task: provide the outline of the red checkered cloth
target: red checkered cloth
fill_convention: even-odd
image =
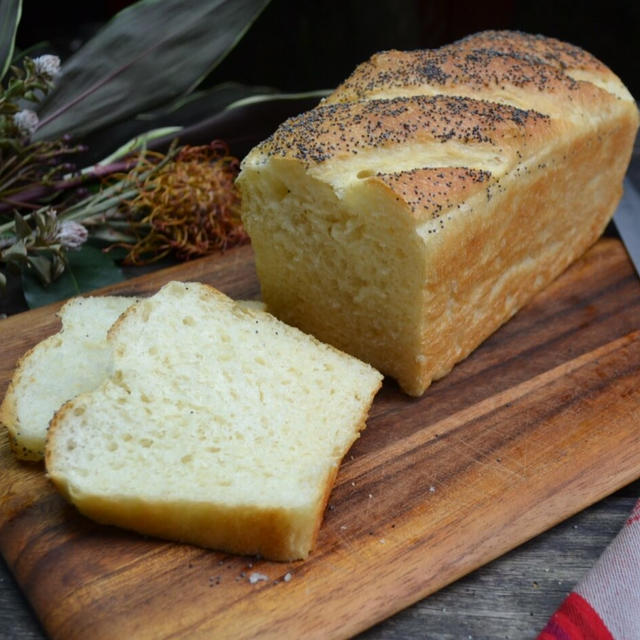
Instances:
[[[640,503],[639,499],[625,525],[588,574],[573,590],[550,619],[537,640],[640,640]]]

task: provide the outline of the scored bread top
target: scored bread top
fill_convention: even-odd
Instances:
[[[418,222],[431,219],[443,207],[442,194],[451,207],[479,188],[483,188],[518,164],[523,156],[533,156],[561,134],[562,126],[547,116],[538,112],[466,97],[438,95],[402,97],[321,105],[286,122],[245,160],[245,166],[254,165],[257,169],[262,162],[282,160],[302,162],[310,175],[328,183],[339,193],[364,184],[392,189],[392,196],[403,198],[406,192],[412,195],[406,201],[408,214]],[[442,168],[447,168],[449,175],[445,182],[455,182],[458,188],[439,195],[438,190],[424,191],[424,180],[443,180]],[[403,190],[393,191],[394,183],[402,182]]]
[[[455,207],[477,190],[489,188],[509,172],[518,171],[564,139],[568,141],[595,128],[607,118],[626,119],[629,129],[638,124],[636,104],[620,80],[603,64],[579,48],[550,38],[511,32],[484,32],[439,49],[407,52],[389,51],[377,54],[363,64],[315,109],[285,121],[275,133],[250,153],[242,166],[258,170],[269,162],[291,162],[303,165],[308,174],[331,185],[338,195],[365,184],[406,203],[405,211],[417,224],[435,218],[445,207]],[[449,191],[443,195],[440,188],[445,182]]]
[[[309,166],[371,151],[382,151],[409,144],[457,143],[462,145],[475,144],[494,152],[512,149],[514,155],[518,148],[536,136],[548,136],[552,134],[549,117],[535,111],[458,96],[437,95],[400,97],[391,100],[375,99],[364,102],[327,103],[286,121],[263,145],[261,150],[269,155],[296,158]],[[312,142],[308,137],[313,132]]]
[[[591,54],[575,45],[546,36],[515,31],[505,31],[487,30],[482,32],[469,35],[443,48],[452,48],[466,50],[488,49],[498,52],[541,62],[565,69],[578,69],[611,73],[605,65]]]
[[[629,99],[632,97],[622,82],[608,67],[590,53],[575,45],[546,36],[513,31],[497,31],[489,30],[468,36],[450,45],[448,47],[472,51],[483,49],[493,52],[552,66],[562,70],[574,79],[585,79],[608,91]]]
[[[503,97],[512,104],[522,103],[526,105],[538,102],[552,109],[573,110],[576,102],[580,108],[599,98],[597,87],[630,98],[628,92],[620,80],[602,63],[585,51],[575,46],[550,38],[514,32],[484,32],[435,50],[419,50],[404,52],[392,50],[378,53],[361,65],[327,98],[327,102],[349,101],[403,95],[446,93],[453,91],[499,100]]]

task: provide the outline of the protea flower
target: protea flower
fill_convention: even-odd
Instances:
[[[234,181],[239,169],[239,161],[228,154],[225,143],[215,142],[207,146],[183,147],[172,161],[138,185],[138,193],[134,198],[124,203],[131,226],[139,240],[134,244],[119,244],[130,250],[125,263],[137,265],[155,261],[171,253],[181,260],[202,256],[247,242],[248,238],[240,220],[240,197]]]

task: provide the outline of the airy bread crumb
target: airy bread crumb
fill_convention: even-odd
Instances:
[[[50,420],[63,403],[79,393],[93,389],[109,374],[111,362],[111,353],[106,341],[107,331],[119,316],[138,299],[131,297],[104,296],[100,297],[77,297],[66,302],[57,313],[63,325],[60,331],[37,344],[19,360],[0,408],[0,421],[8,430],[12,450],[18,459],[38,461],[43,459],[46,434]]]
[[[79,395],[63,406],[53,419],[47,440],[46,465],[50,479],[83,513],[100,522],[118,525],[148,534],[222,550],[280,560],[304,559],[312,548],[340,461],[365,425],[366,415],[383,377],[371,367],[288,326],[265,312],[244,307],[205,284],[172,282],[128,310],[108,333],[113,356],[113,373],[96,390]]]

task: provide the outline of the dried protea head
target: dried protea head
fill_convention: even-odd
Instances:
[[[247,242],[248,237],[242,226],[240,216],[240,197],[234,182],[239,170],[239,163],[237,159],[229,155],[226,145],[220,142],[214,142],[205,146],[183,146],[173,160],[167,163],[139,184],[138,195],[123,204],[138,240],[135,244],[123,245],[130,251],[124,262],[137,265],[155,261],[171,253],[179,259],[184,260],[206,255]]]

